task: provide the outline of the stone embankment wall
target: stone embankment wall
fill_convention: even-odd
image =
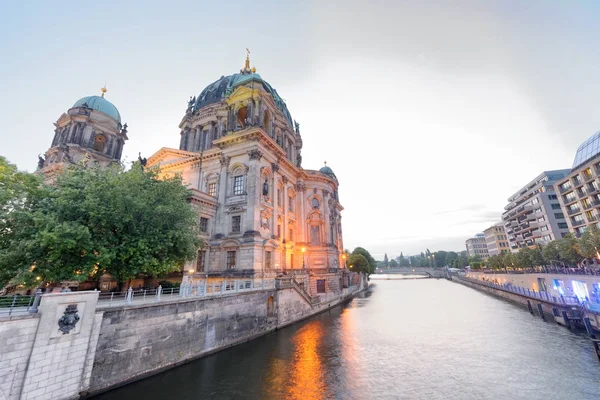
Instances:
[[[311,294],[289,280],[274,288],[210,297],[182,298],[152,303],[107,308],[97,301],[99,292],[78,292],[43,295],[38,314],[0,316],[0,400],[35,399],[73,399],[103,391],[257,337],[314,315],[347,300],[367,286],[363,278],[360,285],[318,295]]]
[[[514,293],[476,283],[459,277],[453,277],[453,281],[472,288],[509,301],[526,308],[528,307],[527,303],[528,299],[536,313],[538,311],[537,304],[541,304],[544,315],[553,316],[553,312],[552,308],[556,305],[541,299],[534,299]]]
[[[181,363],[209,353],[253,338],[276,329],[276,316],[269,317],[267,311],[268,298],[276,296],[276,290],[271,290],[212,298],[200,298],[181,301],[105,310],[99,338],[89,391],[96,392]]]

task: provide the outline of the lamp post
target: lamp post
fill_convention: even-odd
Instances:
[[[344,254],[342,255],[343,265],[344,270],[346,267],[346,254]]]
[[[303,271],[305,268],[305,254],[306,248],[304,247],[302,247],[303,261]]]

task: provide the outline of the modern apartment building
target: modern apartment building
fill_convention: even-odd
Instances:
[[[570,231],[580,236],[588,225],[598,224],[600,217],[600,186],[599,182],[600,172],[600,135],[599,131],[582,143],[577,150],[572,168],[568,176],[556,183],[556,190],[559,195],[559,200],[566,218],[566,223]]]
[[[510,247],[503,223],[500,222],[493,225],[484,231],[484,235],[489,256],[500,255],[498,254],[510,252]]]
[[[556,182],[564,180],[569,174],[571,170],[565,169],[563,170],[544,171],[520,190],[508,199],[509,203],[505,208],[502,218],[508,239],[511,252],[516,252],[523,247],[530,247],[539,244],[546,244],[553,240],[561,238],[569,232],[566,220],[554,186]]]
[[[485,260],[489,255],[484,234],[480,233],[475,235],[476,236],[465,241],[468,256],[472,257],[478,256]]]

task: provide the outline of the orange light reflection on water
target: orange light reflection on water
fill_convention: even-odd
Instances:
[[[293,340],[295,348],[293,363],[291,367],[291,379],[288,388],[287,398],[293,399],[312,400],[317,400],[325,398],[326,392],[326,386],[324,380],[322,362],[318,351],[319,345],[324,334],[322,324],[318,321],[313,321],[302,327]]]

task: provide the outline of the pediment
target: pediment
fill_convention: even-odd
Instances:
[[[251,98],[259,94],[259,89],[252,89],[245,86],[238,86],[233,92],[226,100],[226,103],[229,105],[243,101]]]
[[[162,168],[160,169],[166,168],[184,163],[190,162],[199,158],[201,154],[186,151],[169,148],[162,148],[151,156],[148,160],[147,165],[149,167],[158,166]]]

